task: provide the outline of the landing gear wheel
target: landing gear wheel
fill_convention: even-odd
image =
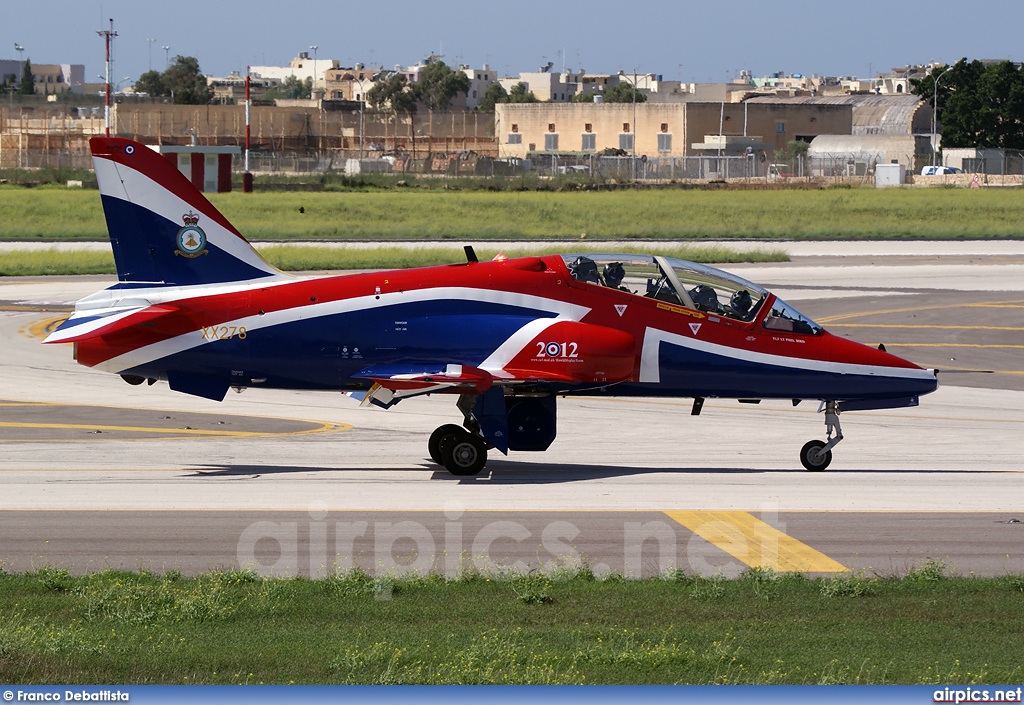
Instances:
[[[453,424],[445,424],[434,430],[430,436],[428,442],[428,452],[431,459],[440,466],[444,464],[442,457],[441,446],[444,436],[453,436],[464,433],[463,427]]]
[[[800,461],[807,471],[823,471],[828,467],[832,459],[832,452],[829,450],[819,456],[819,452],[827,445],[824,441],[818,440],[813,440],[806,443],[802,448],[800,452]]]
[[[487,459],[487,449],[483,439],[460,428],[458,433],[453,436],[445,436],[439,444],[444,467],[451,473],[458,476],[472,476],[478,474],[483,468]]]

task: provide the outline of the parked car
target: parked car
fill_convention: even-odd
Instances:
[[[927,176],[947,174],[955,174],[964,173],[962,169],[953,167],[939,165],[937,166],[924,166],[921,171],[921,176]]]

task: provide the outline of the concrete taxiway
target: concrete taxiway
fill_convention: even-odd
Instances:
[[[894,244],[825,245],[783,264],[731,266],[729,270],[768,286],[833,331],[941,370],[942,388],[911,409],[843,414],[844,439],[826,473],[806,473],[796,458],[803,441],[824,436],[823,420],[812,404],[769,403],[753,406],[709,399],[700,417],[689,416],[689,400],[559,399],[559,437],[546,454],[493,455],[481,476],[456,479],[425,459],[426,438],[433,427],[458,418],[451,398],[412,399],[387,412],[363,409],[343,395],[249,390],[218,403],[170,392],[165,385],[130,387],[118,378],[75,365],[67,346],[41,346],[38,340],[77,299],[107,285],[106,277],[2,279],[0,287],[0,565],[11,571],[56,564],[83,571],[114,567],[195,572],[221,566],[313,575],[354,565],[370,570],[455,570],[469,560],[478,568],[532,567],[553,561],[584,561],[603,570],[646,576],[673,567],[699,572],[735,574],[751,564],[811,572],[850,570],[898,574],[927,559],[944,560],[955,571],[994,574],[1024,571],[1024,480],[1018,452],[1024,413],[1024,247],[978,252],[974,243]]]

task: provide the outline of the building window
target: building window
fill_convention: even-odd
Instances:
[[[666,153],[671,152],[672,134],[661,133],[657,135],[658,140],[657,148],[660,153]]]
[[[785,122],[781,121],[776,121],[776,134],[785,134]]]
[[[660,128],[661,133],[668,133],[668,123],[661,123],[661,130]]]
[[[545,135],[545,139],[544,146],[545,151],[557,151],[559,147],[558,146],[558,134],[556,133],[552,134],[550,133]]]
[[[630,125],[627,121],[627,123],[623,123],[623,127],[622,132],[627,133],[631,132],[630,131]]]
[[[581,151],[590,152],[596,151],[596,135],[588,132],[582,135],[582,142]]]
[[[472,98],[475,99],[477,98],[477,92],[478,91],[474,90],[472,92]]]
[[[518,125],[516,124],[512,124],[511,129],[512,132],[514,133],[518,133]]]
[[[522,135],[517,133],[509,133],[507,144],[522,144]]]
[[[592,132],[592,124],[590,123],[586,123],[585,126],[585,132],[590,133]]]
[[[549,123],[548,126],[548,131],[549,133],[553,133],[557,130],[554,123]]]
[[[529,143],[528,150],[529,151],[531,152],[536,151],[536,144],[534,143]]]
[[[632,152],[633,148],[633,134],[620,134],[619,139],[619,149],[628,152]]]

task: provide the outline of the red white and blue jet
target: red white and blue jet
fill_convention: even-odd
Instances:
[[[489,447],[502,451],[545,451],[556,436],[556,398],[560,395],[692,398],[695,416],[706,398],[761,399],[818,400],[825,415],[827,439],[809,441],[799,453],[807,470],[824,470],[841,435],[840,411],[907,407],[937,387],[937,374],[879,349],[834,336],[760,285],[708,266],[658,256],[621,254],[550,255],[479,262],[467,246],[467,262],[445,266],[333,276],[295,277],[270,266],[172,163],[145,145],[119,138],[93,138],[90,146],[120,282],[78,302],[74,312],[45,342],[74,344],[79,364],[118,374],[131,385],[165,380],[173,390],[221,401],[230,388],[259,387],[343,392],[385,409],[407,398],[434,393],[455,394],[463,424],[443,424],[429,437],[429,457],[456,475],[474,475],[484,467]]]

